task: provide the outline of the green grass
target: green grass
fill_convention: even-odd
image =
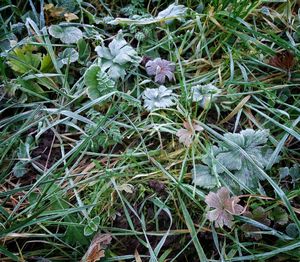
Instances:
[[[299,61],[300,22],[299,5],[294,1],[233,0],[193,1],[176,1],[187,8],[183,16],[148,20],[125,16],[129,13],[155,17],[172,3],[167,1],[92,1],[53,0],[48,2],[28,0],[20,1],[3,0],[0,5],[0,61],[0,151],[0,257],[1,261],[79,261],[87,251],[96,233],[111,234],[111,244],[100,246],[106,252],[101,261],[269,261],[300,261],[300,184],[299,169],[294,178],[290,176],[280,179],[281,168],[292,168],[300,160],[299,97],[299,84],[300,74],[298,62],[288,70],[281,61],[281,68],[269,62],[271,58],[288,50]],[[121,28],[125,39],[134,49],[139,57],[164,58],[175,63],[174,81],[167,81],[164,85],[176,95],[176,103],[171,107],[147,112],[143,106],[143,92],[147,89],[160,86],[145,72],[145,64],[127,65],[125,78],[116,80],[116,90],[101,94],[96,100],[88,97],[84,73],[98,58],[95,47],[103,44],[107,47]],[[240,204],[252,213],[260,207],[265,210],[264,219],[240,215],[234,215],[234,226],[219,228],[207,218],[208,207],[205,198],[210,191],[216,192],[222,185],[240,199]],[[225,133],[237,133],[248,128],[258,130],[268,129],[270,134],[266,145],[273,150],[267,164],[263,167],[238,143],[226,138]],[[244,186],[243,181],[211,151],[211,146],[221,144],[231,148],[254,168],[254,175],[263,178],[257,187]],[[80,51],[76,43],[64,43],[48,33],[48,26],[60,24],[67,25],[63,13],[73,13],[78,17],[69,23],[81,30],[88,48]],[[214,176],[218,183],[214,188],[208,189],[193,184],[193,167],[203,163],[206,154],[210,155]],[[192,101],[191,88],[210,83],[219,88],[220,92],[203,107]],[[176,134],[185,121],[199,125],[205,130],[193,133],[191,146],[181,144]],[[79,52],[79,60],[73,63],[67,62],[61,66],[59,59],[64,48],[73,48]],[[255,229],[250,235],[244,229],[245,224]],[[114,23],[107,23],[112,17],[121,19]],[[137,32],[144,34],[144,39],[138,41]],[[221,164],[223,174],[216,171]],[[292,236],[287,227],[293,227]]]

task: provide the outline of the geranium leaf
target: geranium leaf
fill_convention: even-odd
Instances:
[[[195,167],[192,171],[193,177],[193,182],[194,184],[203,188],[210,189],[216,187],[218,184],[218,182],[215,176],[211,175],[210,168],[204,165],[195,165]]]
[[[103,71],[107,72],[110,78],[116,80],[120,78],[124,78],[126,74],[126,69],[129,65],[133,65],[137,66],[141,60],[134,48],[129,45],[123,37],[121,30],[108,46],[108,48],[103,46],[97,46],[95,49],[100,59],[100,64]]]
[[[144,103],[144,107],[149,111],[160,108],[166,108],[171,106],[174,105],[175,97],[172,93],[172,90],[168,89],[164,86],[159,86],[161,87],[153,89],[147,88],[143,93]]]

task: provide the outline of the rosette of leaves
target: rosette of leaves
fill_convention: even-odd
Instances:
[[[126,69],[131,65],[137,66],[141,60],[134,48],[130,46],[124,38],[121,32],[119,32],[112,42],[107,47],[103,46],[97,46],[95,49],[100,59],[100,63],[102,70],[108,74],[110,78],[116,80],[120,78],[124,78],[126,74]]]
[[[57,63],[59,68],[62,68],[64,64],[65,65],[76,62],[78,60],[79,56],[78,52],[73,48],[66,48],[64,51],[59,53],[58,56],[58,61]]]
[[[115,86],[115,82],[108,76],[108,74],[103,71],[102,70],[100,66],[96,65],[93,65],[89,67],[85,73],[84,78],[85,85],[87,86],[87,91],[88,97],[92,100],[96,99],[100,97],[116,90]]]
[[[68,44],[74,43],[78,43],[76,42],[83,37],[83,34],[81,30],[76,27],[72,26],[65,26],[55,25],[51,25],[48,30],[50,35],[61,40],[61,42]]]
[[[220,89],[215,86],[211,84],[207,84],[209,85],[198,85],[191,88],[192,100],[195,102],[199,102],[201,107],[205,109],[210,102],[215,100],[217,93],[218,95],[221,91]]]
[[[168,89],[164,86],[160,86],[159,88],[148,88],[143,92],[142,96],[144,100],[144,106],[148,111],[152,111],[159,108],[166,108],[170,107],[175,104],[175,96],[172,92],[172,90]]]
[[[209,152],[204,156],[202,160],[205,165],[200,165],[194,169],[193,182],[200,187],[208,188],[212,188],[216,186],[218,181],[218,177],[222,178],[234,186],[237,186],[232,179],[225,174],[224,167],[231,172],[236,177],[236,181],[239,181],[239,189],[247,188],[257,189],[259,185],[259,181],[264,179],[259,175],[256,168],[240,151],[224,142],[219,142],[219,146],[213,146]],[[252,129],[247,129],[237,133],[228,133],[224,134],[224,139],[232,142],[241,147],[246,153],[255,163],[260,168],[265,168],[273,151],[266,145],[269,135],[269,130],[260,130],[256,131]],[[213,177],[208,181],[209,175]]]

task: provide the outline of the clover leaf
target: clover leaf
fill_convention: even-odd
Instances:
[[[59,25],[51,25],[48,30],[50,35],[61,40],[62,42],[66,44],[77,43],[78,40],[82,38],[83,35],[81,30],[73,26],[63,27]]]
[[[79,55],[77,51],[73,48],[66,48],[64,51],[59,53],[58,58],[58,65],[60,69],[63,65],[65,65],[76,62],[78,59]]]

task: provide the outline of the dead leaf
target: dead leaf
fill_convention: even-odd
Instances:
[[[201,126],[194,123],[190,124],[188,121],[184,121],[183,126],[185,127],[180,129],[179,129],[176,134],[176,135],[179,139],[179,142],[183,143],[185,146],[189,146],[191,145],[193,140],[192,139],[193,135],[195,131],[203,131],[203,129]]]
[[[130,184],[125,184],[127,183],[123,184],[119,186],[117,186],[118,190],[121,191],[126,191],[124,192],[128,193],[132,194],[134,190],[134,186]]]
[[[138,262],[142,262],[142,260],[139,254],[137,249],[136,249],[134,254],[135,258],[135,261]]]
[[[105,256],[105,252],[104,250],[107,246],[111,242],[112,238],[110,234],[105,234],[97,233],[94,237],[87,251],[83,257],[80,262],[94,262],[98,261]]]
[[[45,4],[44,6],[44,10],[47,11],[53,8],[55,6],[51,3],[49,4]]]
[[[284,51],[277,54],[269,60],[269,64],[272,66],[283,69],[288,71],[292,69],[296,63],[295,57],[294,56],[291,52],[287,51]]]
[[[46,4],[45,6],[44,4],[44,9],[51,17],[56,18],[62,16],[62,15],[65,11],[65,9],[61,7],[56,7],[52,4]]]
[[[76,14],[72,13],[65,13],[64,16],[65,20],[68,22],[79,19],[79,18]]]
[[[220,120],[220,124],[223,124],[227,122],[231,119],[241,110],[251,97],[251,95],[249,95],[247,96],[241,100],[231,113],[225,117],[221,122]]]

